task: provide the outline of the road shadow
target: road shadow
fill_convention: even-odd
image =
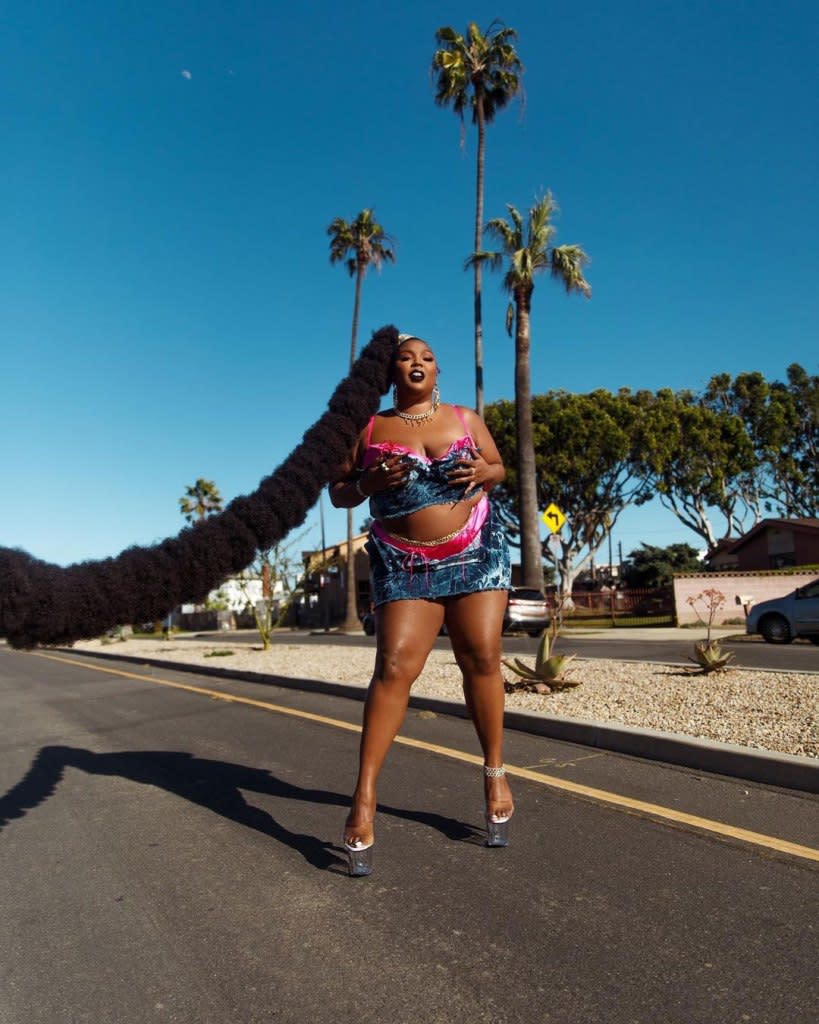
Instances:
[[[54,794],[68,767],[93,775],[118,777],[159,788],[282,843],[299,853],[311,865],[322,870],[340,870],[344,865],[341,847],[312,835],[294,832],[286,828],[265,810],[249,803],[243,793],[250,792],[290,801],[296,800],[348,809],[350,796],[322,789],[303,787],[277,777],[268,770],[227,762],[197,757],[187,752],[171,751],[130,751],[99,753],[67,746],[51,745],[40,749],[24,777],[0,799],[0,830],[43,803]],[[461,821],[434,813],[378,804],[378,813],[416,822],[439,831],[452,841],[475,841],[480,834],[475,828]],[[339,834],[343,818],[339,815]]]

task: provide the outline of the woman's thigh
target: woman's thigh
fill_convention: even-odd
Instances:
[[[444,602],[431,600],[415,599],[388,602],[378,607],[376,614],[377,632],[377,653],[375,675],[383,679],[396,678],[406,679],[411,683],[420,673],[433,646],[444,619]]]
[[[500,662],[502,625],[508,596],[507,591],[480,591],[449,598],[446,603],[445,618],[454,654],[462,670],[487,672],[497,670]]]

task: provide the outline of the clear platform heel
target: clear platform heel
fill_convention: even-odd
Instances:
[[[373,869],[373,858],[374,834],[373,819],[358,826],[351,825],[348,818],[342,836],[342,844],[347,855],[348,861],[349,875],[355,877],[369,875]]]
[[[349,874],[353,877],[365,876],[371,874],[373,867],[373,854],[374,842],[367,844],[361,842],[349,843],[343,839],[344,848],[347,854]]]
[[[486,817],[487,836],[486,847],[506,847],[509,843],[509,826],[512,815],[505,815],[491,814],[487,812]],[[504,767],[491,767],[484,764],[484,775],[488,778],[499,778],[505,776],[506,772]]]
[[[488,815],[486,816],[487,833],[486,846],[491,847],[506,847],[509,843],[509,827],[510,817],[498,818]]]

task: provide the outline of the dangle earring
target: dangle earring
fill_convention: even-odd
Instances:
[[[393,404],[396,408],[398,403],[398,398],[397,385],[394,384],[392,390],[393,400]]]
[[[433,388],[432,395],[432,399],[433,407],[437,408],[440,403],[440,390],[436,381],[436,383]]]

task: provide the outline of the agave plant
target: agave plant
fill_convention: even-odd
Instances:
[[[734,657],[734,652],[723,652],[719,640],[696,641],[694,645],[695,658],[688,659],[698,666],[703,674],[725,670],[728,664]],[[695,670],[689,670],[692,674]]]
[[[571,655],[555,655],[551,653],[553,638],[548,630],[543,632],[539,644],[534,669],[517,658],[511,661],[503,660],[503,664],[518,676],[521,680],[511,683],[507,681],[507,690],[512,691],[517,689],[544,694],[580,685],[579,681],[568,679],[564,676],[564,672],[575,656]]]

